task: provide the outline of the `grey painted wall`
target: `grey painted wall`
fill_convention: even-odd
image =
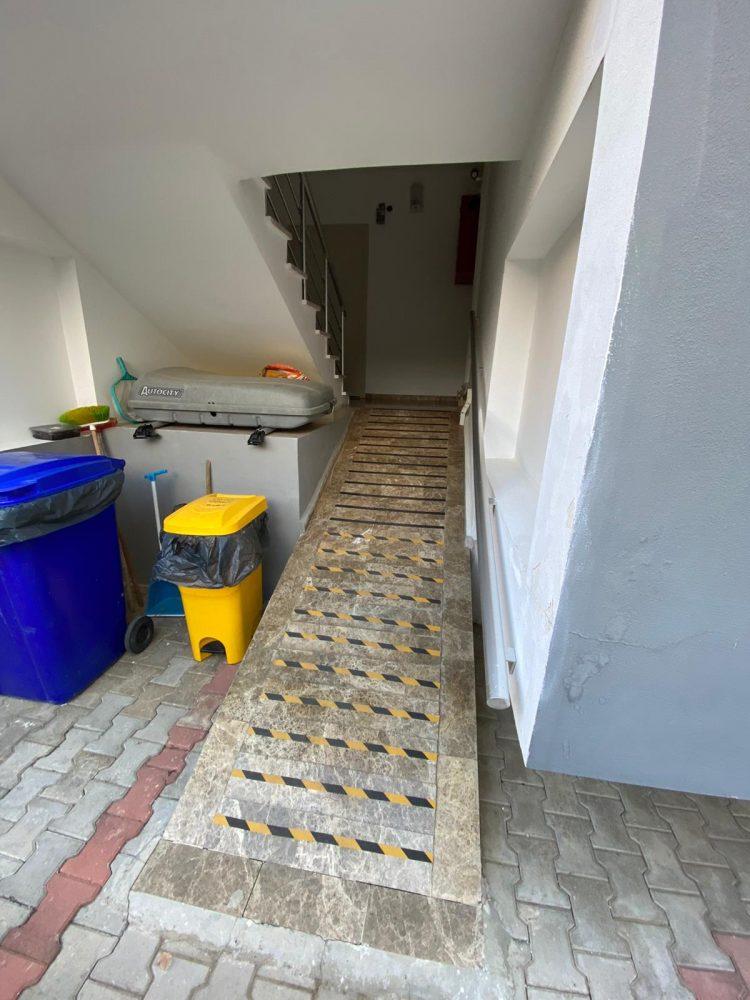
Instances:
[[[620,300],[548,664],[529,754],[531,766],[715,794],[750,796],[750,513],[750,280],[750,60],[750,8],[745,0],[705,0],[696,4],[666,0],[650,119]]]

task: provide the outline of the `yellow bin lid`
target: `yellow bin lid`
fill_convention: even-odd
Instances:
[[[164,519],[163,527],[165,531],[172,534],[202,536],[218,536],[232,534],[240,530],[268,509],[265,496],[247,495],[234,495],[213,493],[196,499],[172,513]]]

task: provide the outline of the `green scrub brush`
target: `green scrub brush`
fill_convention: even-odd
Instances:
[[[65,412],[59,418],[60,422],[74,425],[83,426],[94,423],[108,421],[110,412],[108,405],[95,405],[75,408]]]
[[[129,382],[136,381],[137,377],[131,374],[127,368],[126,364],[121,356],[117,356],[116,361],[119,371],[119,378],[115,381],[111,387],[110,392],[115,409],[120,419],[132,425],[139,425],[142,421],[133,418],[123,410],[122,402],[118,396],[117,389],[120,384]]]

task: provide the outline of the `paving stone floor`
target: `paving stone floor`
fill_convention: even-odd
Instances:
[[[166,864],[176,845],[162,836],[202,752],[200,739],[229,688],[235,671],[216,656],[198,665],[191,659],[184,629],[172,622],[140,659],[125,657],[72,703],[58,707],[0,697],[0,1000],[23,997],[98,1000],[122,998],[315,1000],[427,1000],[487,998],[526,1000],[694,998],[705,1000],[741,1000],[750,994],[750,803],[531,771],[523,763],[510,713],[491,713],[482,704],[481,636],[475,645],[483,903],[481,955],[450,901],[384,887],[367,887],[382,897],[369,936],[386,950],[360,944],[370,911],[361,894],[362,883],[193,847]],[[314,899],[318,934],[306,933],[305,916]]]

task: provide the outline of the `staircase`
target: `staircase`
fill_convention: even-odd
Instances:
[[[346,395],[345,360],[345,311],[344,304],[324,238],[316,207],[304,173],[274,175],[263,179],[266,186],[266,217],[287,239],[286,263],[288,268],[301,277],[301,300],[315,311],[316,331],[326,339],[326,356],[333,359],[335,377],[342,382],[342,395]]]

